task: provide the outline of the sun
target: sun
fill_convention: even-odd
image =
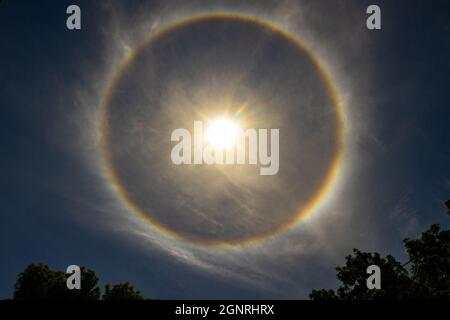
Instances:
[[[229,149],[235,146],[238,135],[240,129],[237,123],[234,121],[224,117],[218,118],[210,122],[206,130],[205,135],[205,139],[207,143],[212,144],[219,149]]]

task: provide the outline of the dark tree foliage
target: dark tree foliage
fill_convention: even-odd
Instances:
[[[411,264],[411,278],[414,284],[414,287],[421,296],[425,297],[441,299],[450,299],[450,230],[440,231],[439,225],[432,225],[427,231],[423,232],[420,238],[416,240],[405,239],[405,245]]]
[[[450,299],[450,230],[440,231],[439,225],[433,225],[416,240],[405,239],[404,244],[410,261],[403,265],[390,255],[383,259],[378,253],[368,253],[354,249],[353,253],[346,257],[346,265],[336,268],[338,278],[342,283],[336,292],[332,290],[313,290],[308,297],[313,300],[354,300],[358,299],[365,300],[392,299]],[[366,283],[368,275],[366,271],[369,265],[379,265],[381,272],[381,290],[368,290]],[[405,269],[405,265],[409,265],[409,270]],[[450,200],[445,204],[450,207]]]
[[[96,300],[100,298],[100,290],[98,286],[98,279],[94,271],[81,267],[81,281],[82,285],[80,290],[71,290],[67,289],[66,283],[68,275],[64,272],[51,270],[47,265],[41,264],[30,264],[23,272],[19,274],[18,279],[15,285],[14,300]]]
[[[118,284],[111,287],[112,286],[108,283],[105,287],[105,293],[102,297],[103,300],[144,300],[144,298],[140,292],[134,289],[132,285],[130,283],[126,282],[124,283]]]
[[[23,272],[19,274],[15,287],[13,299],[16,300],[100,300],[101,294],[98,284],[99,280],[96,275],[95,272],[84,267],[80,267],[81,275],[81,288],[70,290],[67,287],[67,278],[71,275],[61,271],[51,270],[46,264],[30,264]],[[144,299],[140,292],[134,289],[130,283],[126,282],[112,286],[108,283],[105,287],[106,291],[102,298],[105,300],[142,300]]]

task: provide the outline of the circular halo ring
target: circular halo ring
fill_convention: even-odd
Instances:
[[[338,94],[330,76],[315,55],[296,37],[272,23],[249,16],[231,13],[212,13],[192,16],[175,21],[162,27],[134,48],[121,63],[106,87],[106,92],[102,95],[100,107],[100,144],[102,164],[113,188],[122,200],[133,213],[159,231],[179,241],[186,241],[193,244],[211,247],[230,247],[246,245],[270,238],[290,229],[307,217],[314,211],[329,192],[338,175],[345,143],[344,114]],[[268,29],[293,43],[307,55],[321,76],[332,100],[336,112],[337,122],[337,148],[327,172],[326,177],[312,199],[303,207],[286,223],[263,234],[243,239],[224,241],[200,241],[184,234],[180,234],[161,224],[150,216],[141,208],[133,202],[131,197],[121,183],[112,166],[110,153],[107,142],[109,129],[108,116],[108,105],[117,83],[123,73],[141,50],[155,40],[176,28],[185,26],[192,23],[211,19],[233,19],[243,22],[252,23]]]

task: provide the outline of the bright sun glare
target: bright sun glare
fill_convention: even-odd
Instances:
[[[215,145],[216,148],[231,148],[235,145],[239,130],[239,127],[236,122],[226,118],[219,118],[210,122],[205,134],[205,138],[208,143]]]

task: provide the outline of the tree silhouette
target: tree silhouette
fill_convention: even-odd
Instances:
[[[352,254],[346,257],[346,265],[336,268],[338,280],[343,284],[336,291],[323,289],[312,291],[309,296],[311,300],[354,300],[358,299],[367,300],[390,299],[450,299],[450,230],[440,231],[439,225],[431,225],[429,229],[422,233],[417,240],[404,239],[404,244],[410,260],[403,265],[390,255],[385,258],[381,257],[379,253],[372,253],[364,252],[354,249]],[[381,290],[371,290],[367,288],[366,282],[368,275],[366,271],[369,265],[379,265],[381,272]],[[450,200],[445,203],[450,210]],[[404,268],[410,264],[410,271]]]
[[[71,275],[61,271],[51,270],[47,265],[39,263],[40,264],[30,264],[24,271],[19,274],[15,287],[13,298],[15,300],[98,300],[102,297],[98,284],[99,280],[94,271],[83,267],[80,268],[81,274],[81,288],[70,290],[67,287],[67,278]],[[108,283],[105,287],[106,291],[102,298],[105,300],[142,300],[144,299],[140,292],[134,289],[130,283],[126,282],[112,286]]]
[[[124,283],[118,284],[111,287],[112,286],[108,283],[105,287],[105,293],[102,297],[103,300],[144,300],[144,298],[140,292],[134,289],[132,285],[130,283],[126,282]]]
[[[100,290],[98,286],[98,279],[94,271],[81,267],[81,279],[82,285],[80,290],[71,290],[67,289],[66,281],[68,275],[64,272],[51,270],[46,264],[30,264],[23,272],[19,274],[18,279],[15,285],[14,300],[96,300],[100,298]]]
[[[414,288],[421,297],[427,297],[441,299],[450,299],[450,230],[440,231],[439,225],[432,225],[428,230],[422,233],[420,239],[414,240],[405,239],[405,245],[411,264],[411,278],[414,284]]]

